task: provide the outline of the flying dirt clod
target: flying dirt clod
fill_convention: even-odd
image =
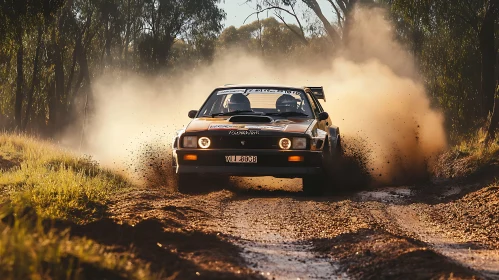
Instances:
[[[418,179],[426,177],[427,167],[433,156],[446,147],[446,137],[443,125],[444,119],[440,112],[432,108],[412,56],[395,39],[391,25],[387,20],[382,9],[356,8],[351,32],[345,38],[345,45],[336,57],[332,57],[328,67],[313,67],[321,64],[311,61],[307,65],[250,55],[238,50],[219,54],[211,65],[172,77],[145,77],[129,74],[124,81],[102,76],[94,85],[95,99],[95,113],[89,122],[86,143],[86,152],[105,165],[120,163],[131,171],[140,182],[147,183],[146,175],[140,173],[158,162],[164,165],[175,131],[188,121],[187,111],[199,108],[213,88],[230,83],[286,84],[300,86],[311,84],[323,85],[329,99],[322,105],[330,115],[334,123],[338,124],[345,139],[360,139],[361,167],[368,171],[377,184],[390,184],[405,179]],[[149,162],[143,148],[148,145],[156,148]],[[354,141],[349,144],[352,151],[356,149]]]

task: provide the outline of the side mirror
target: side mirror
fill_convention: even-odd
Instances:
[[[326,112],[321,112],[318,117],[319,122],[320,121],[327,120],[329,118],[329,114]]]
[[[189,110],[188,117],[192,119],[195,118],[198,112],[197,110],[191,110],[190,112]]]

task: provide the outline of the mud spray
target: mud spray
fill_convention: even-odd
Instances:
[[[323,104],[335,124],[339,126],[348,154],[360,161],[377,183],[384,184],[399,183],[401,179],[411,179],[425,177],[428,160],[447,146],[442,115],[431,107],[412,57],[394,38],[393,28],[386,19],[382,9],[358,9],[354,13],[354,23],[343,51],[331,61],[328,68],[314,69],[314,60],[307,64],[298,64],[270,61],[261,58],[236,51],[219,55],[211,65],[173,78],[146,78],[130,75],[120,81],[106,76],[96,82],[94,88],[96,110],[89,122],[86,141],[88,153],[103,164],[117,166],[143,183],[155,185],[165,185],[171,175],[169,148],[175,132],[188,122],[187,113],[189,109],[198,109],[211,91],[216,87],[224,84],[249,83],[267,83],[274,84],[324,86],[327,96],[327,102]]]

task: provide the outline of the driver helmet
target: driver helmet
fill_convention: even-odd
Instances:
[[[276,108],[279,113],[288,112],[296,112],[297,110],[298,104],[297,100],[293,97],[287,94],[282,94],[276,101]]]
[[[229,112],[238,111],[250,111],[251,109],[250,102],[248,98],[244,95],[239,93],[237,94],[233,94],[233,95],[229,97],[229,99],[227,103],[227,107]]]

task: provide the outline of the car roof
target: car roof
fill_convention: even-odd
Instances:
[[[216,89],[222,89],[241,88],[281,88],[295,90],[304,90],[305,88],[304,86],[300,87],[284,85],[274,84],[225,84],[227,85],[220,86]]]

